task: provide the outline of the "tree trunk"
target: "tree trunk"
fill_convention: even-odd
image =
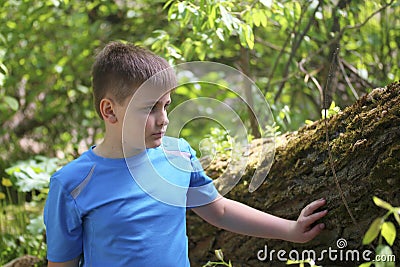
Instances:
[[[355,260],[358,253],[360,262],[365,262],[362,253],[367,250],[373,251],[377,244],[375,240],[372,246],[362,246],[361,241],[372,220],[387,213],[384,209],[376,207],[372,200],[374,195],[396,206],[400,205],[400,81],[383,88],[375,89],[342,112],[328,119],[330,144],[335,170],[341,190],[336,185],[329,163],[325,133],[325,124],[322,120],[281,137],[276,152],[273,164],[264,183],[253,193],[248,193],[247,186],[257,163],[251,160],[241,181],[226,196],[272,214],[290,219],[296,219],[303,207],[310,202],[323,197],[327,199],[328,214],[323,220],[327,228],[314,240],[306,244],[297,244],[276,240],[269,240],[238,235],[208,225],[192,212],[188,212],[188,227],[190,258],[193,266],[201,266],[209,260],[215,260],[214,249],[222,249],[226,259],[232,261],[233,266],[286,266],[284,261],[280,261],[277,254],[280,249],[287,251],[285,255],[281,254],[281,258],[297,255],[291,250],[297,250],[300,256],[304,250],[316,250],[317,265],[328,266],[356,266],[356,260],[352,261],[351,251],[357,250],[354,255]],[[225,163],[223,158],[210,164],[206,171],[210,176],[217,177]],[[398,262],[400,258],[398,236],[392,248]],[[264,262],[258,259],[257,252],[267,249],[267,257]],[[342,197],[343,195],[357,223],[354,223],[345,207]],[[344,248],[336,242],[342,238],[348,243]],[[321,260],[321,250],[332,250],[331,255],[325,253]],[[259,146],[255,146],[249,156],[256,155]],[[263,161],[258,168],[269,165]],[[365,256],[373,259],[375,253],[369,255]],[[254,140],[258,142],[268,142],[268,140]],[[270,252],[275,249],[271,259]],[[398,230],[399,225],[393,220]]]

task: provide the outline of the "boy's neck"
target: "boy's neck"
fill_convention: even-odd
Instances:
[[[106,144],[103,142],[95,147],[93,150],[96,155],[106,158],[122,158],[124,157],[123,153],[122,146],[110,146]]]
[[[96,155],[106,158],[125,158],[134,156],[138,154],[144,150],[139,150],[139,149],[129,153],[129,154],[125,153],[121,142],[110,142],[106,139],[104,139],[103,142],[96,146],[93,150]]]

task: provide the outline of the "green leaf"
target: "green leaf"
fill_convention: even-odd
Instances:
[[[373,198],[374,203],[378,206],[385,209],[389,210],[393,210],[393,206],[388,203],[375,196]]]
[[[254,10],[253,14],[253,18],[254,24],[255,26],[259,27],[261,23],[261,15],[263,14],[259,14],[261,13],[257,11],[259,10]]]
[[[12,110],[17,111],[19,107],[19,105],[18,101],[14,98],[9,96],[5,96],[4,99],[4,100],[6,103]]]
[[[372,266],[370,265],[374,263],[371,262],[367,262],[363,263],[357,267],[367,267]]]
[[[217,249],[219,250],[215,250],[215,254],[218,260],[219,259],[220,261],[224,261],[224,258],[223,253],[221,249]]]
[[[6,66],[4,64],[0,62],[0,72],[6,75],[8,75],[8,70]]]
[[[220,11],[222,19],[222,20],[224,24],[229,31],[232,31],[233,29],[233,25],[232,27],[233,21],[232,16],[230,15],[224,6],[220,5],[219,6]]]
[[[178,8],[178,12],[179,14],[183,14],[185,12],[186,8],[186,3],[184,2],[178,2],[177,6]]]
[[[267,25],[267,16],[265,12],[261,11],[260,12],[261,25],[264,27],[268,26]]]
[[[254,35],[250,26],[245,24],[241,24],[240,26],[239,33],[240,40],[242,45],[245,47],[247,46],[249,49],[253,49],[254,45]]]
[[[5,65],[0,62],[0,86],[3,86],[4,85],[4,81],[6,77],[6,76],[8,73],[8,71]]]
[[[9,27],[11,29],[15,29],[17,26],[17,24],[13,21],[7,21],[6,23],[7,27]]]
[[[225,41],[223,29],[221,28],[217,28],[216,33],[218,37],[221,41]]]
[[[78,90],[83,93],[85,94],[89,93],[89,88],[86,86],[79,84],[77,86],[77,90]]]
[[[305,124],[307,125],[311,125],[315,122],[311,120],[306,119],[308,120],[305,120]]]
[[[376,259],[374,263],[375,265],[375,267],[395,267],[395,261],[392,261],[392,256],[394,260],[394,256],[393,253],[390,247],[386,245],[379,245],[376,250]],[[377,260],[380,259],[379,261]]]
[[[392,246],[396,237],[396,229],[395,225],[391,222],[385,222],[382,226],[381,235],[382,233],[382,235],[390,246]]]
[[[165,9],[169,7],[172,2],[174,2],[174,0],[170,0],[168,1],[164,4],[163,9]]]
[[[31,219],[30,220],[29,226],[28,224],[27,227],[26,227],[29,233],[35,235],[39,235],[43,233],[45,229],[45,226],[43,222],[43,216],[41,215],[35,218]]]
[[[215,23],[214,22],[216,18],[216,6],[212,6],[211,11],[208,17],[208,21],[211,29],[213,29],[215,27]]]
[[[246,41],[248,45],[249,49],[253,49],[254,47],[254,35],[252,29],[249,25],[246,25],[245,29],[247,30],[245,30],[246,36]]]
[[[364,236],[362,243],[365,245],[370,244],[378,235],[380,231],[382,225],[384,221],[382,217],[378,217],[380,218],[376,218],[372,223]]]

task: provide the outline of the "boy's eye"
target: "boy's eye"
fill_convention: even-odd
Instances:
[[[161,106],[156,104],[156,105],[144,107],[143,110],[145,112],[149,113],[153,112],[158,108],[162,109],[161,108]],[[170,105],[169,103],[167,104],[165,104],[163,108],[164,110],[168,110],[168,109]]]
[[[149,106],[142,109],[146,112],[150,112],[154,110],[155,108],[155,106]]]

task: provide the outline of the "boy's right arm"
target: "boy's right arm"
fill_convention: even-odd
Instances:
[[[65,190],[59,180],[53,177],[50,181],[50,187],[44,210],[44,222],[46,226],[47,251],[48,265],[50,267],[78,267],[80,257],[83,253],[82,236],[83,231],[82,222],[79,211],[76,206],[75,200],[69,192]]]
[[[70,261],[64,262],[54,262],[48,261],[48,267],[78,267],[79,265],[80,256]]]

